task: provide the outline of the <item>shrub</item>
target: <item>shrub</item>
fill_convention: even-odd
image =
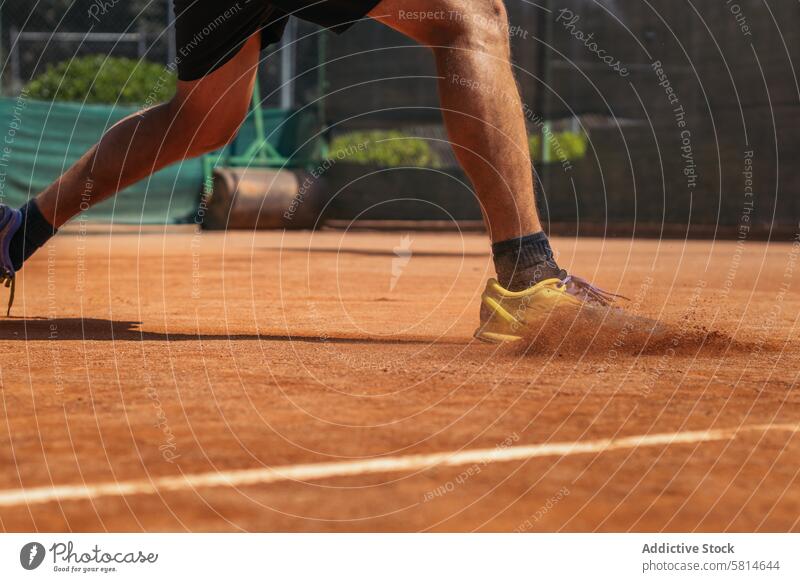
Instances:
[[[582,132],[560,132],[551,134],[551,138],[547,140],[549,149],[550,160],[555,163],[569,160],[570,161],[577,160],[585,157],[588,147],[588,136]],[[531,154],[534,161],[540,162],[542,159],[541,134],[530,136],[529,143]]]
[[[386,167],[410,166],[423,167],[439,167],[440,163],[436,154],[432,150],[428,142],[420,138],[408,136],[398,131],[364,131],[345,134],[332,140],[329,149],[329,158],[359,164]]]
[[[151,62],[124,58],[107,57],[103,55],[92,55],[73,59],[48,66],[45,71],[32,80],[27,86],[30,97],[35,99],[80,102],[100,104],[151,105],[167,100],[175,93],[176,76],[162,66]]]

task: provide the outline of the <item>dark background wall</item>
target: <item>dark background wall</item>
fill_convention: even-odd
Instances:
[[[590,135],[590,155],[567,171],[558,164],[537,166],[543,215],[554,224],[625,225],[629,228],[666,223],[694,234],[722,227],[735,234],[739,226],[757,227],[762,237],[774,230],[795,233],[800,216],[800,87],[794,63],[800,62],[800,2],[791,0],[507,0],[514,62],[525,106],[562,127],[582,129]],[[431,53],[379,24],[363,21],[342,37],[330,37],[327,47],[327,82],[326,115],[334,133],[356,128],[401,127],[420,134],[442,136]],[[135,0],[113,3],[99,23],[86,16],[95,0],[43,0],[34,6],[23,0],[8,0],[3,4],[0,47],[7,59],[12,30],[71,32],[143,32],[147,38],[145,58],[164,63],[169,47],[167,0]],[[49,64],[91,51],[139,57],[137,45],[96,42],[59,42],[27,43],[19,55],[19,74],[26,80]],[[302,104],[318,97],[319,30],[303,23],[298,27],[296,99]],[[277,106],[280,54],[271,48],[263,66],[263,95],[268,106]],[[463,195],[463,181],[454,180],[456,191],[444,196],[454,216],[480,217],[475,201]],[[686,116],[682,128],[651,64],[659,60]],[[597,48],[621,62],[630,74],[621,76],[574,36],[578,32],[592,36]],[[746,191],[745,152],[752,152],[753,192]],[[404,191],[405,195],[428,199],[437,195],[432,191]],[[9,82],[9,61],[4,62],[5,92],[15,89]],[[687,148],[691,155],[693,179],[687,178]],[[577,16],[570,29],[564,23]]]
[[[646,0],[562,0],[551,13],[522,0],[508,0],[514,60],[525,104],[554,120],[573,118],[590,133],[591,156],[569,173],[556,166],[541,169],[543,211],[553,223],[582,221],[685,225],[687,229],[721,225],[735,233],[739,225],[756,226],[762,235],[773,227],[793,232],[800,217],[800,170],[796,160],[800,150],[800,93],[794,63],[800,62],[800,3],[783,0]],[[328,71],[332,93],[326,104],[330,119],[351,126],[440,124],[431,54],[379,25],[365,22],[330,44],[331,61]],[[580,17],[571,30],[593,35],[598,47],[621,61],[630,73],[625,78],[602,62],[557,19],[562,8]],[[686,127],[681,127],[651,64],[659,60],[684,111]],[[550,76],[539,65],[541,19],[551,24]],[[745,154],[752,150],[754,196],[745,191]],[[696,176],[694,188],[684,172],[687,168],[685,130]],[[536,95],[545,91],[544,108]],[[542,88],[542,77],[551,79],[548,87]]]

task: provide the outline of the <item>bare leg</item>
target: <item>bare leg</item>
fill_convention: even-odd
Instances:
[[[502,0],[384,0],[370,13],[371,17],[432,48],[440,77],[439,88],[445,123],[457,157],[471,180],[484,210],[491,237],[494,242],[512,239],[542,231],[535,207],[531,160],[521,100],[511,68],[507,18]],[[424,19],[409,17],[422,12],[433,17]]]
[[[169,103],[158,105],[125,118],[109,129],[99,142],[55,182],[38,195],[36,202],[45,219],[58,228],[88,206],[99,203],[123,189],[172,163],[217,149],[231,140],[248,111],[260,48],[260,39],[255,34],[232,60],[203,79],[190,82],[179,82],[176,95]]]

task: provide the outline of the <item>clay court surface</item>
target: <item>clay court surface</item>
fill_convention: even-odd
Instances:
[[[664,321],[674,333],[647,340],[646,329],[593,320],[552,326],[529,347],[501,348],[472,340],[483,283],[491,273],[487,243],[479,234],[368,233],[350,232],[197,234],[188,226],[168,229],[65,232],[22,271],[13,318],[0,320],[0,528],[9,531],[421,531],[800,531],[800,349],[798,343],[800,249],[790,244],[579,239],[556,239],[562,264],[609,290],[629,296],[628,312]]]

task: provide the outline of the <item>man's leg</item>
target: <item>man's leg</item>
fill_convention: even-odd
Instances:
[[[10,242],[10,257],[15,270],[60,227],[84,208],[96,204],[170,164],[217,149],[231,140],[247,113],[250,102],[261,43],[258,33],[248,40],[236,56],[220,68],[200,80],[188,82],[179,81],[176,94],[171,101],[137,113],[122,120],[108,130],[97,145],[92,148],[62,176],[23,208],[23,223]]]
[[[369,16],[399,31],[433,50],[439,75],[439,90],[445,123],[457,157],[471,180],[484,212],[491,238],[500,283],[509,288],[524,289],[544,278],[558,275],[560,270],[556,265],[536,212],[532,168],[522,104],[511,66],[508,23],[503,0],[383,0]],[[416,14],[425,14],[426,18],[415,18]]]
[[[124,119],[108,130],[99,143],[91,149],[59,179],[37,196],[36,201],[44,217],[57,228],[79,213],[84,191],[90,191],[90,204],[94,205],[163,168],[180,160],[197,156],[225,145],[235,134],[249,106],[260,45],[259,37],[252,37],[234,59],[205,78],[190,82],[179,81],[176,94],[170,102],[158,105]]]

